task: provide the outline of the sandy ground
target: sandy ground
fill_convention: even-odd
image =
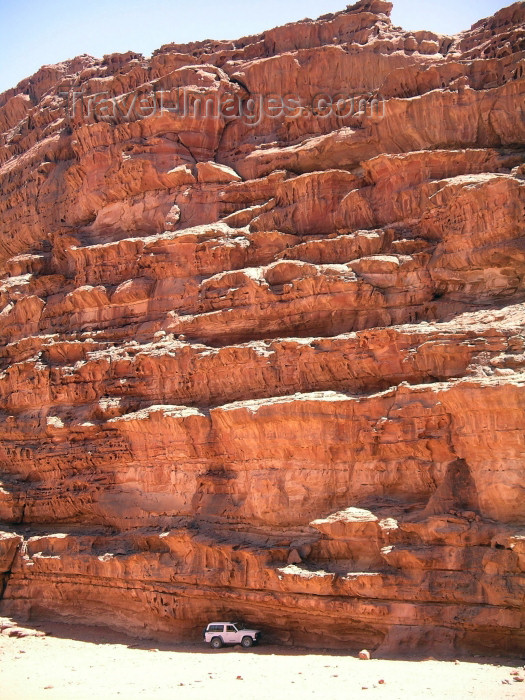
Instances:
[[[203,645],[162,645],[134,640],[107,630],[53,623],[41,626],[49,636],[16,638],[0,635],[0,699],[5,700],[110,700],[119,698],[148,700],[230,698],[241,695],[248,700],[312,699],[383,698],[390,700],[421,698],[480,699],[525,698],[525,682],[514,682],[512,672],[523,674],[523,661],[473,658],[456,661],[362,660],[342,654],[268,645],[246,651],[237,646],[214,651]]]

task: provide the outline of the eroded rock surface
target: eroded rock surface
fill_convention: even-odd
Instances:
[[[0,97],[0,267],[0,478],[0,614],[22,618],[55,617],[122,628],[139,635],[197,639],[210,618],[244,618],[281,642],[372,650],[373,655],[411,651],[524,653],[525,531],[525,166],[525,5],[518,2],[456,36],[404,31],[390,23],[390,2],[371,0],[321,18],[297,23],[239,40],[163,46],[149,61],[132,52],[96,59],[86,56],[43,69]],[[385,113],[325,117],[310,110],[295,118],[247,120],[164,111],[139,119],[120,110],[114,119],[70,110],[74,93],[106,92],[128,104],[138,94],[185,87],[212,97],[296,93],[310,100],[317,94],[366,91],[384,98]]]

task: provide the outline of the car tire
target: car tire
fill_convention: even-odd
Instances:
[[[223,642],[221,638],[219,637],[213,637],[211,640],[210,645],[212,648],[217,649],[221,648],[223,646]]]
[[[247,636],[246,636],[242,638],[241,644],[244,648],[248,648],[252,647],[253,643],[253,639],[251,637]]]

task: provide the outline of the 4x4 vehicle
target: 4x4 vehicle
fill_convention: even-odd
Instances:
[[[222,622],[211,622],[204,631],[204,641],[216,649],[220,648],[226,644],[241,644],[244,648],[248,648],[259,641],[261,634],[260,630],[247,629],[242,623]]]

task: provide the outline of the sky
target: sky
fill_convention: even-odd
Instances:
[[[14,86],[21,80],[36,72],[42,65],[56,63],[84,53],[99,57],[106,54],[131,50],[149,56],[154,49],[171,42],[182,43],[206,39],[235,39],[307,17],[313,18],[343,9],[350,0],[22,0],[0,0],[0,92]],[[479,19],[489,16],[502,7],[511,4],[511,0],[394,0],[392,23],[408,30],[427,29],[440,33],[451,34],[468,28]]]

